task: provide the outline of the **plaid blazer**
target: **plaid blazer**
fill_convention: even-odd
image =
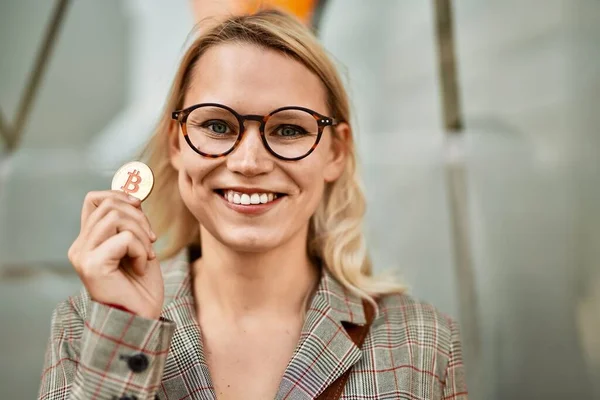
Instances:
[[[314,399],[339,377],[351,369],[340,399],[410,399],[414,400],[437,399],[467,400],[467,394],[457,324],[428,305],[418,302],[406,295],[388,295],[379,299],[375,317],[361,349],[357,348],[346,332],[348,324],[365,325],[365,314],[361,299],[348,291],[325,270],[309,309],[298,345],[281,380],[276,399]],[[179,260],[163,264],[165,287],[165,302],[160,320],[150,320],[91,301],[85,290],[59,304],[54,310],[38,399],[75,399],[138,399],[217,399],[204,355],[201,334],[196,318],[189,263]]]

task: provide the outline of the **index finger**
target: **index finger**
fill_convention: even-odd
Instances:
[[[138,207],[142,204],[140,200],[121,191],[117,190],[106,190],[102,191],[91,191],[87,193],[84,199],[81,216],[81,229],[83,229],[83,224],[94,210],[106,199],[112,197],[117,197],[137,207]]]

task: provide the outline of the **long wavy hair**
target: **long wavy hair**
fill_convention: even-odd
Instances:
[[[263,10],[250,15],[233,16],[212,26],[195,39],[184,54],[178,69],[163,112],[155,131],[142,156],[156,174],[154,192],[145,203],[153,229],[164,242],[158,252],[161,259],[171,258],[187,247],[200,244],[200,236],[198,223],[181,199],[178,187],[177,172],[170,163],[169,152],[169,135],[178,134],[178,124],[171,119],[171,112],[183,107],[184,96],[190,84],[191,75],[198,60],[209,48],[226,43],[246,43],[283,53],[300,62],[319,77],[326,90],[329,113],[336,119],[350,124],[351,118],[348,96],[336,68],[324,49],[310,30],[293,16],[277,10]],[[354,142],[351,136],[345,143],[347,154],[347,163],[341,176],[336,181],[326,185],[323,197],[315,213],[311,218],[307,242],[308,255],[316,259],[347,289],[370,301],[383,294],[402,292],[405,288],[393,279],[372,277],[372,267],[366,246],[362,228],[365,211],[365,200],[357,174],[357,162]]]

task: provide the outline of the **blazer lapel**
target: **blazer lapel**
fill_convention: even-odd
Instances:
[[[362,325],[366,323],[365,314],[360,297],[349,292],[330,275],[324,267],[320,284],[312,300],[302,331],[299,343],[285,372],[277,394],[276,399],[313,399],[317,397],[333,382],[356,363],[361,357],[361,351],[354,343],[346,331],[345,325],[349,324]]]
[[[195,302],[193,297],[189,264],[179,260],[176,265],[171,265],[164,271],[165,289],[165,302],[161,316],[176,323],[176,329],[172,338],[171,345],[163,376],[163,386],[169,386],[169,397],[179,398],[191,395],[191,398],[216,399],[216,397],[204,353],[200,329],[196,319]]]
[[[362,354],[345,329],[351,325],[365,325],[366,319],[361,298],[347,290],[331,276],[327,270],[323,268],[322,278],[309,308],[298,345],[285,371],[277,394],[276,399],[312,400],[319,396],[326,388],[360,360]],[[177,326],[173,336],[163,376],[163,388],[176,398],[190,396],[194,398],[217,399],[204,353],[201,332],[196,320],[196,314],[191,282],[192,278],[188,262],[174,261],[164,269],[165,293],[165,301],[161,316],[174,322]]]

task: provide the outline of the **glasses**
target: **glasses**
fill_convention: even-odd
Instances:
[[[292,161],[303,159],[313,152],[320,140],[325,127],[338,125],[336,120],[306,108],[294,106],[290,106],[279,108],[266,115],[241,115],[232,109],[224,105],[213,103],[202,103],[172,113],[172,118],[180,123],[185,139],[192,149],[203,156],[211,158],[217,158],[225,156],[232,152],[240,143],[245,132],[245,121],[255,121],[260,123],[260,133],[262,142],[267,150],[275,157],[283,160]]]

